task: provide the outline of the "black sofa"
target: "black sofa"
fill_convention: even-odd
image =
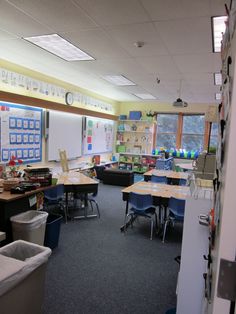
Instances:
[[[133,184],[134,182],[134,173],[131,171],[111,168],[109,169],[105,169],[103,172],[103,183],[105,184],[116,185],[125,186],[129,186]]]

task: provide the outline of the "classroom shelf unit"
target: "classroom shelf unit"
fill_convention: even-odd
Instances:
[[[156,162],[156,160],[161,157],[156,155],[140,154],[124,153],[120,153],[119,158],[119,169],[126,170],[131,170],[138,173],[143,173],[154,168],[155,168]]]
[[[122,153],[145,154],[151,154],[154,145],[154,141],[156,130],[156,125],[153,121],[141,120],[119,120],[118,122],[116,142],[117,150],[118,153]]]

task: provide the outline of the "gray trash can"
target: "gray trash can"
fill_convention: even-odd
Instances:
[[[21,313],[22,314],[38,314],[42,312],[42,308],[44,292],[44,286],[45,272],[48,259],[51,253],[51,249],[39,245],[21,240],[18,240],[0,248],[0,310],[1,314]]]
[[[11,220],[13,236],[13,240],[17,240],[20,239],[42,245],[44,244],[45,230],[48,213],[43,211],[32,210],[28,210],[30,211],[27,211],[11,217],[10,220]]]

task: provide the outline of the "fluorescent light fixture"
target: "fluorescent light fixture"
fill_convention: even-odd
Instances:
[[[149,100],[156,99],[153,95],[149,94],[142,93],[133,94],[135,95],[135,96],[141,99],[145,100]]]
[[[94,60],[94,58],[89,55],[63,38],[57,34],[52,34],[48,35],[46,35],[30,37],[23,38],[26,40],[50,52],[67,61],[77,61]]]
[[[222,96],[221,97],[221,93],[216,93],[215,96],[216,101],[217,100],[221,100]]]
[[[212,18],[212,24],[213,42],[213,52],[220,52],[221,50],[221,44],[222,38],[226,28],[225,22],[227,21],[227,16],[218,16]]]
[[[102,77],[104,78],[104,79],[113,84],[119,86],[132,86],[136,85],[135,83],[129,80],[125,77],[122,75],[107,75]]]
[[[217,85],[222,85],[222,74],[220,73],[214,73],[214,84]]]

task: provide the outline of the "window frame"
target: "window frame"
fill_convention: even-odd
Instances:
[[[159,132],[159,134],[176,134],[176,149],[178,149],[182,148],[182,135],[187,134],[185,135],[190,135],[203,136],[203,150],[208,150],[208,147],[210,139],[210,122],[205,121],[204,124],[204,132],[203,134],[189,133],[184,133],[183,130],[183,122],[184,116],[204,116],[204,120],[205,118],[205,114],[204,112],[198,113],[187,113],[179,112],[181,113],[173,112],[157,112],[156,115],[156,125],[154,143],[154,147],[159,147],[159,145],[157,145],[158,133],[158,115],[163,115],[161,114],[170,115],[176,115],[178,116],[177,129],[176,133],[172,132]]]
[[[156,134],[155,143],[156,147],[160,147],[160,145],[157,145],[158,135],[158,134],[175,135],[175,143],[177,143],[177,137],[179,125],[179,113],[171,112],[172,113],[166,112],[158,112],[156,116]],[[177,116],[177,131],[175,132],[158,132],[158,115],[173,115]]]

